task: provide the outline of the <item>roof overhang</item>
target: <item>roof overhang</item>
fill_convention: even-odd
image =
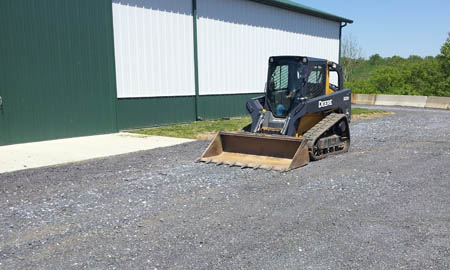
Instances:
[[[303,5],[287,0],[249,0],[256,2],[281,8],[317,17],[338,22],[353,23],[353,20],[341,17],[328,13],[312,8]]]

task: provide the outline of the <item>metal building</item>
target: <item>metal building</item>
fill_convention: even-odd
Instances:
[[[338,61],[342,27],[351,20],[306,7],[286,0],[39,0],[6,0],[0,2],[0,104],[0,145],[22,142],[114,132],[119,130],[245,114],[245,100],[263,93],[269,55],[305,55]]]

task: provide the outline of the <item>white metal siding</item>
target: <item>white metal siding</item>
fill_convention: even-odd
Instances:
[[[251,93],[264,91],[268,61],[268,57],[274,55],[297,55],[323,58],[337,62],[339,55],[339,23],[245,0],[197,0],[198,17],[199,91],[201,95],[219,94]]]
[[[195,95],[193,43],[193,33],[192,0],[112,0],[115,50],[117,86],[118,98],[141,97],[170,96]]]

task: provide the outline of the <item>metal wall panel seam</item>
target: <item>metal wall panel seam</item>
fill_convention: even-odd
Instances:
[[[194,77],[195,85],[195,109],[194,107],[195,113],[195,120],[200,120],[199,113],[198,114],[199,93],[198,62],[198,57],[197,36],[197,5],[196,0],[192,0],[192,6],[193,26],[193,30],[194,62],[194,73],[195,79]]]

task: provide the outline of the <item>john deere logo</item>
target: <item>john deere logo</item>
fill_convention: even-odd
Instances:
[[[320,108],[330,106],[332,105],[332,99],[328,100],[322,101],[319,101],[318,106]]]

